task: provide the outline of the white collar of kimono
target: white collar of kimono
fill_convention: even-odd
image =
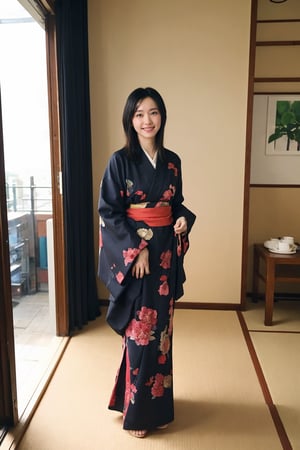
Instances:
[[[155,153],[152,159],[151,157],[147,152],[147,151],[142,148],[142,149],[153,166],[155,168],[156,168],[157,158],[157,150]]]

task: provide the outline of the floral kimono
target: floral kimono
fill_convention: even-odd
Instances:
[[[168,423],[174,419],[173,393],[172,348],[173,316],[174,302],[182,296],[185,277],[183,266],[183,259],[189,245],[188,234],[195,220],[195,215],[183,205],[181,166],[180,158],[173,151],[165,150],[163,159],[158,157],[155,169],[141,148],[138,157],[135,161],[128,158],[124,149],[114,152],[109,162],[101,184],[99,204],[100,230],[99,276],[110,292],[110,300],[107,315],[107,321],[116,332],[123,336],[123,356],[109,405],[110,409],[121,411],[124,416],[123,429],[136,430],[150,430]],[[147,246],[149,252],[150,273],[139,280],[131,275],[132,267],[139,252]],[[185,235],[175,236],[173,227],[176,219],[183,216],[187,219],[188,230]]]

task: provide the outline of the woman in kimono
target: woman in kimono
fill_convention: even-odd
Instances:
[[[123,427],[136,437],[145,437],[148,431],[166,427],[174,418],[172,355],[173,314],[174,302],[183,295],[182,285],[185,280],[183,258],[188,248],[188,235],[196,216],[183,205],[181,166],[180,158],[173,152],[164,148],[163,141],[166,118],[166,109],[160,94],[152,88],[138,88],[129,95],[123,113],[123,125],[126,137],[126,146],[114,153],[110,159],[101,183],[99,203],[100,226],[99,277],[103,280],[111,295],[106,319],[113,329],[123,337],[123,356],[109,404],[109,408],[123,413]]]

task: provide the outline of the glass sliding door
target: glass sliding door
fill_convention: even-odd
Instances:
[[[1,0],[0,13],[0,73],[3,132],[5,180],[10,277],[16,361],[16,374],[18,405],[18,412],[20,417],[29,404],[53,357],[61,344],[62,339],[56,336],[55,259],[54,254],[52,181],[50,148],[46,48],[46,38],[45,31],[16,0]]]

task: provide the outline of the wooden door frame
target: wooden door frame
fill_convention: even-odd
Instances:
[[[57,54],[56,49],[56,26],[55,15],[48,15],[46,18],[46,44],[48,79],[49,114],[51,163],[52,181],[53,217],[54,252],[55,266],[55,286],[56,308],[56,330],[58,336],[69,336],[69,326],[67,290],[66,257],[65,251],[63,203],[62,182],[61,176],[62,172],[60,137],[59,105],[58,96]]]
[[[250,188],[251,153],[252,120],[253,110],[254,79],[255,73],[255,60],[256,38],[257,5],[257,0],[251,0],[251,7],[250,39],[249,58],[248,85],[246,134],[246,148],[245,163],[244,186],[243,220],[242,258],[241,273],[241,308],[244,310],[246,306],[247,290],[247,278],[248,256],[248,244],[249,222]]]

